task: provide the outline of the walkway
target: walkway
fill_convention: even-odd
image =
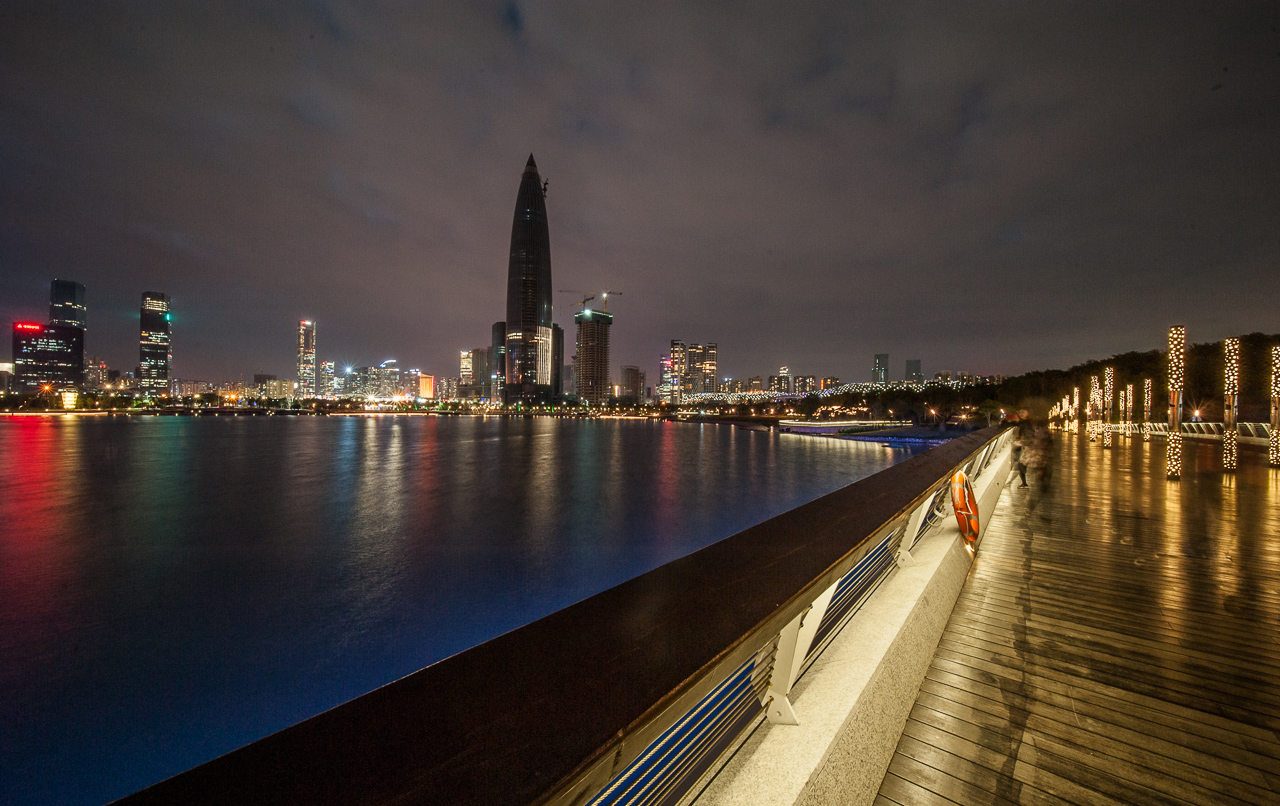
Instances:
[[[934,658],[876,800],[881,806],[925,804],[1280,804],[1280,470],[1265,468],[1265,451],[1242,446],[1240,472],[1230,476],[1219,471],[1220,444],[1186,440],[1187,466],[1181,482],[1164,481],[1162,442],[1123,441],[1109,453],[1077,436],[1061,437],[1050,491],[1012,489],[1003,497]]]

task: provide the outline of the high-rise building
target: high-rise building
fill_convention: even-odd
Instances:
[[[77,327],[83,330],[87,328],[87,313],[85,287],[78,282],[55,279],[51,282],[49,324]]]
[[[613,314],[585,308],[574,316],[577,327],[575,374],[575,393],[579,401],[591,405],[604,405],[611,392],[609,376],[609,329],[613,320]]]
[[[657,392],[659,402],[666,404],[674,404],[679,402],[679,380],[674,368],[674,361],[669,353],[659,358],[660,374],[660,380]]]
[[[396,359],[388,359],[375,368],[373,373],[373,383],[374,389],[371,393],[377,397],[386,398],[393,398],[402,394],[401,374]]]
[[[436,380],[435,376],[429,375],[419,375],[419,384],[418,397],[428,400],[432,400],[436,399]]]
[[[96,357],[89,357],[85,363],[85,387],[91,389],[101,389],[105,388],[108,382],[109,367],[103,359]]]
[[[875,354],[874,358],[873,375],[873,383],[883,384],[887,383],[888,354]]]
[[[548,220],[545,202],[545,188],[531,153],[521,179],[514,215],[509,260],[505,341],[505,380],[508,402],[526,401],[552,396],[560,363],[555,363],[551,293],[551,267]]]
[[[13,381],[17,391],[45,391],[44,387],[49,387],[48,391],[56,391],[61,388],[82,386],[84,381],[84,329],[78,326],[15,322],[12,326]]]
[[[688,367],[688,349],[685,343],[679,340],[672,340],[670,353],[668,359],[669,366],[664,368],[663,384],[668,388],[663,396],[664,401],[673,404],[678,404],[683,401]]]
[[[686,381],[681,385],[693,394],[706,393],[715,393],[719,391],[718,374],[718,352],[716,342],[706,344],[692,344],[687,347]]]
[[[460,369],[459,374],[459,384],[468,386],[472,385],[474,379],[473,370],[473,351],[470,350],[460,351],[460,356],[459,365]]]
[[[437,389],[437,398],[441,400],[456,400],[458,396],[458,379],[450,377],[438,378]]]
[[[769,392],[787,394],[793,392],[793,381],[791,373],[788,366],[780,367],[778,375],[769,377]]]
[[[308,320],[300,320],[298,327],[297,350],[297,397],[304,399],[316,397],[315,371],[316,347],[316,322]]]
[[[168,394],[171,369],[171,321],[170,300],[166,294],[158,292],[144,292],[141,297],[138,386],[145,396]]]
[[[820,385],[822,390],[833,389],[840,386],[839,377],[829,376],[821,379]]]
[[[336,396],[336,389],[335,362],[331,361],[325,361],[320,363],[319,369],[318,386],[318,395],[323,398],[330,399]]]
[[[753,376],[747,379],[746,391],[751,392],[761,392],[765,390],[764,379],[760,376]]]
[[[797,394],[809,394],[818,391],[818,386],[816,376],[795,376],[793,383],[793,391]]]
[[[506,321],[499,321],[492,324],[491,339],[491,369],[490,373],[491,399],[497,402],[503,402],[505,398],[505,372],[506,368],[505,349]]]
[[[921,363],[921,359],[908,359],[905,363],[905,373],[904,378],[909,383],[923,383],[924,379],[922,372]]]
[[[645,374],[638,366],[626,365],[620,368],[620,398],[631,398],[638,402],[643,402],[645,394]]]

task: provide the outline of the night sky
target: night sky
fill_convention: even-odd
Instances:
[[[1280,4],[1260,3],[789,4],[407,3],[6,3],[0,6],[0,321],[46,318],[49,279],[76,279],[89,288],[88,351],[127,371],[137,363],[137,311],[142,290],[167,291],[174,299],[174,376],[223,381],[262,371],[293,376],[296,321],[317,319],[319,359],[357,366],[391,358],[433,374],[457,375],[457,350],[488,344],[491,323],[503,317],[511,219],[521,172],[531,151],[546,178],[555,288],[614,289],[613,365],[639,363],[653,383],[669,339],[719,342],[722,376],[766,375],[787,363],[795,372],[869,381],[873,353],[890,353],[890,379],[902,378],[905,358],[921,358],[926,375],[945,369],[1009,374],[1162,346],[1168,324],[1186,324],[1191,342],[1280,327]],[[556,294],[556,318],[572,341],[572,294]]]

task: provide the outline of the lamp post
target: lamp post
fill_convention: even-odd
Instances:
[[[1236,470],[1238,453],[1237,440],[1238,436],[1237,428],[1240,342],[1239,338],[1228,338],[1224,340],[1225,368],[1223,427],[1223,470],[1232,471]]]
[[[1271,352],[1271,405],[1270,410],[1271,416],[1269,442],[1269,464],[1274,467],[1280,467],[1280,346],[1273,346]]]
[[[1185,327],[1175,326],[1169,329],[1168,351],[1169,429],[1166,450],[1167,477],[1171,480],[1180,480],[1182,462],[1182,438],[1180,429],[1182,416],[1185,360]]]
[[[1153,379],[1147,378],[1143,381],[1144,395],[1143,418],[1144,416],[1143,433],[1144,441],[1150,441],[1152,429],[1151,426],[1151,415],[1153,391]]]
[[[1109,450],[1112,446],[1112,440],[1111,425],[1113,417],[1114,382],[1114,368],[1106,367],[1104,371],[1104,382],[1103,429],[1103,448]]]
[[[1129,435],[1133,420],[1134,398],[1135,393],[1133,384],[1127,384],[1126,389],[1125,398],[1126,404],[1123,418],[1125,422],[1125,436]]]

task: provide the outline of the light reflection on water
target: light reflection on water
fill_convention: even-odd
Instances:
[[[819,439],[706,425],[619,421],[483,418],[49,418],[0,418],[0,758],[0,790],[14,803],[102,803],[221,754],[886,467],[911,453],[868,443]]]

